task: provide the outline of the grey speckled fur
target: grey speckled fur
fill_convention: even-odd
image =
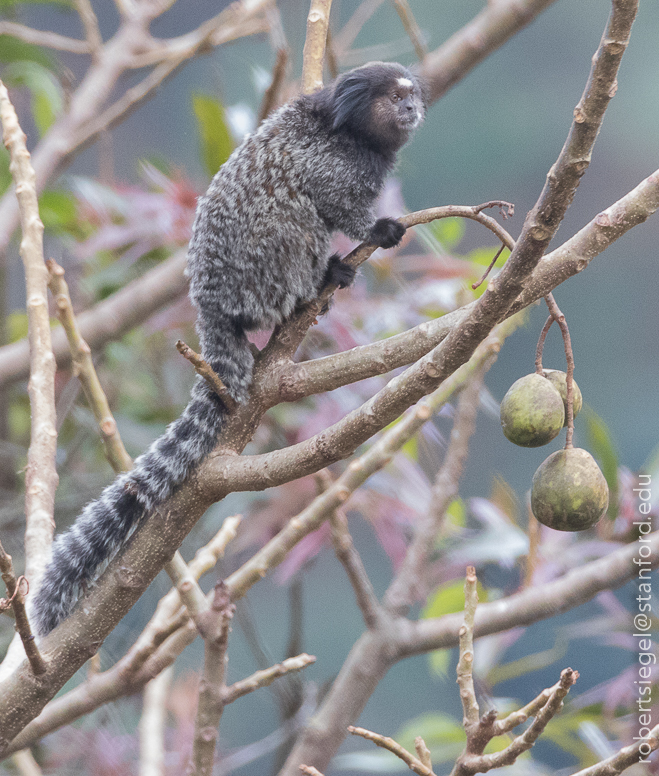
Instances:
[[[197,326],[203,355],[239,402],[246,401],[251,380],[253,358],[245,331],[269,327],[289,317],[297,307],[315,298],[327,282],[347,286],[355,273],[329,252],[330,236],[336,231],[389,248],[399,242],[405,229],[394,219],[375,220],[373,208],[397,152],[423,118],[424,106],[420,83],[406,68],[395,64],[374,63],[342,75],[336,83],[311,96],[304,96],[278,110],[238,147],[216,175],[199,202],[187,259],[191,298],[198,312]],[[44,580],[29,609],[39,633],[46,634],[68,615],[80,595],[144,517],[172,494],[215,445],[227,410],[199,377],[190,402],[179,419],[136,462],[132,472],[118,477],[95,502],[89,504],[72,527],[56,539]]]

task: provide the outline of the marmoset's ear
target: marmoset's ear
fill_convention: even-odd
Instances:
[[[332,105],[333,127],[335,131],[351,127],[358,128],[365,122],[369,120],[369,112],[372,95],[372,86],[369,78],[359,72],[350,72],[339,78],[334,88]]]

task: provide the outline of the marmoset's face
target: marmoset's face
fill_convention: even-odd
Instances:
[[[421,123],[424,113],[422,100],[417,88],[411,79],[400,77],[395,82],[387,95],[389,98],[394,109],[394,120],[402,127],[411,131],[417,127]]]
[[[418,88],[413,81],[405,77],[398,77],[391,82],[385,92],[374,99],[371,110],[372,126],[379,137],[388,145],[399,147],[406,142],[411,132],[417,128],[422,121],[425,113],[422,98]]]

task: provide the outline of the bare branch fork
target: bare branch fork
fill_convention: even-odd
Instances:
[[[43,674],[47,669],[46,663],[40,653],[31,630],[25,609],[24,594],[22,588],[22,584],[27,582],[26,578],[22,576],[17,580],[13,569],[12,559],[0,542],[0,573],[7,589],[8,599],[0,599],[0,612],[10,607],[13,609],[16,627],[31,668],[35,676]]]
[[[450,776],[470,776],[514,763],[520,755],[529,750],[544,730],[549,721],[560,711],[565,697],[578,677],[578,673],[569,668],[562,671],[559,683],[544,691],[532,703],[498,722],[496,710],[489,711],[481,717],[473,683],[474,641],[474,626],[478,600],[476,571],[474,567],[468,567],[465,582],[465,605],[463,622],[458,632],[459,642],[459,657],[456,671],[463,711],[463,724],[467,739],[465,749],[456,761]],[[361,736],[390,751],[406,763],[410,769],[419,776],[435,776],[427,747],[420,736],[415,741],[417,756],[413,755],[391,738],[352,725],[347,727],[349,733]],[[512,740],[504,749],[493,754],[485,755],[484,751],[488,743],[496,736],[506,733],[527,720],[529,716],[534,716],[534,721],[523,733]]]

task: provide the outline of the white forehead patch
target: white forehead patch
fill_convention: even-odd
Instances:
[[[401,77],[397,79],[397,81],[398,85],[402,87],[413,88],[414,84],[413,83],[410,79],[403,77]]]

